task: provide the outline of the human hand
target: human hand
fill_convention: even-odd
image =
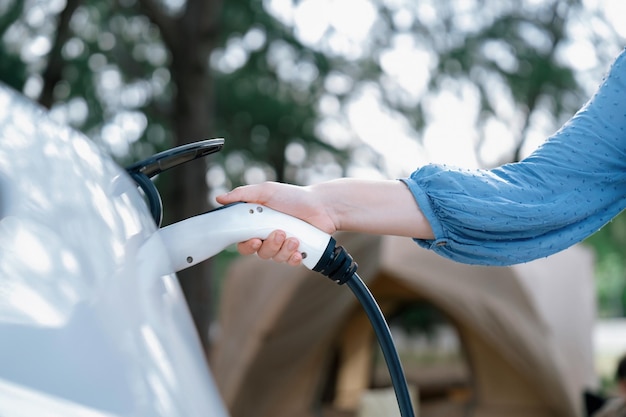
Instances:
[[[411,192],[403,182],[395,180],[368,180],[344,178],[320,183],[304,187],[272,182],[240,187],[228,193],[217,197],[219,203],[226,204],[243,201],[260,204],[302,220],[329,234],[342,231],[403,236],[422,239],[434,239],[432,228],[418,205]],[[243,254],[257,253],[262,259],[273,259],[278,262],[285,262],[291,265],[299,265],[303,258],[296,248],[297,239],[293,238],[286,239],[286,234],[282,231],[275,231],[263,241],[259,239],[251,239],[238,245],[239,252]]]
[[[305,221],[327,233],[332,234],[337,230],[336,222],[332,218],[328,211],[321,194],[312,187],[304,187],[272,182],[267,182],[261,184],[238,187],[230,192],[219,196],[215,199],[222,204],[226,204],[243,201],[260,204],[300,219]],[[281,230],[275,230],[265,240],[257,239],[252,239],[238,244],[238,251],[244,255],[256,254],[263,259],[271,259],[277,262],[296,266],[302,263],[302,254],[298,251],[299,241],[294,237],[287,238],[285,232]]]

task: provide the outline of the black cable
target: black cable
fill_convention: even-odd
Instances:
[[[403,369],[388,326],[380,309],[370,291],[355,271],[346,283],[360,303],[365,311],[375,332],[389,371],[400,411],[401,417],[414,417],[414,412],[409,394],[406,380]]]
[[[331,238],[325,251],[313,270],[326,276],[340,285],[346,283],[362,306],[368,317],[376,335],[388,368],[400,411],[401,417],[414,417],[414,410],[411,403],[406,380],[389,328],[381,311],[370,291],[357,274],[357,265],[352,258],[344,248],[336,245],[336,241]]]

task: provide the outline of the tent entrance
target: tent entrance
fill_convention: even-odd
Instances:
[[[406,300],[390,294],[378,301],[387,318],[407,379],[417,416],[425,417],[443,415],[452,417],[466,415],[466,410],[472,399],[472,391],[470,369],[456,325],[436,307],[424,300]],[[371,326],[362,310],[357,308],[353,311],[340,334],[335,353],[329,363],[322,389],[323,395],[322,402],[326,417],[345,416],[365,417],[371,415],[396,415],[398,410],[388,370]],[[387,281],[386,292],[391,289]]]

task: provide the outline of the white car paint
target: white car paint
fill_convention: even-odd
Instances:
[[[134,183],[119,166],[82,135],[49,119],[44,111],[8,87],[0,86],[0,413],[4,417],[43,415],[52,416],[110,416],[223,417],[227,415],[213,381],[168,255],[146,206]]]

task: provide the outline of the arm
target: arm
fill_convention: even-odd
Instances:
[[[236,188],[229,193],[218,197],[218,202],[226,204],[238,201],[255,202],[302,219],[330,234],[340,230],[367,233],[397,235],[425,239],[433,239],[432,232],[410,191],[403,182],[392,180],[377,181],[353,179],[340,179],[305,187],[275,183],[267,183]],[[285,240],[285,234],[281,231],[276,231],[263,244],[257,238],[239,245],[240,252],[244,254],[258,253],[260,257],[296,265],[300,263],[301,257],[297,250],[297,240],[291,239]]]
[[[626,207],[626,52],[616,59],[608,75],[594,96],[576,115],[529,157],[520,162],[489,170],[460,170],[429,164],[403,180],[414,200],[407,199],[406,190],[395,181],[372,182],[356,180],[340,180],[308,187],[268,184],[240,188],[217,199],[221,203],[248,201],[260,203],[303,219],[329,233],[341,230],[410,236],[419,244],[456,261],[473,264],[506,265],[529,261],[564,249],[594,233]],[[240,252],[246,254],[257,252],[263,258],[297,265],[300,261],[295,239],[285,242],[284,233],[278,232],[264,242],[253,240],[239,244]]]
[[[622,53],[616,60],[598,91],[578,113],[530,156],[521,162],[507,165],[491,170],[461,170],[432,165],[426,166],[412,174],[406,181],[432,227],[435,236],[434,240],[417,240],[418,244],[434,250],[442,255],[463,263],[502,265],[524,262],[551,254],[564,249],[594,233],[626,207],[626,53]]]

